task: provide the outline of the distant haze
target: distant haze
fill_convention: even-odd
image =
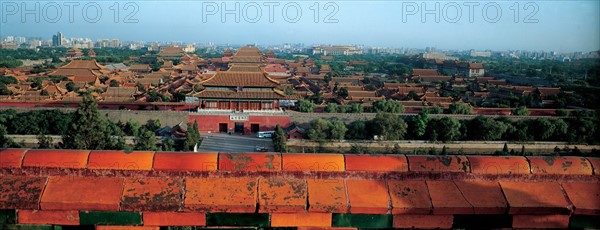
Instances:
[[[131,2],[103,0],[95,2],[9,1],[0,1],[1,12],[0,36],[6,35],[49,38],[59,30],[67,37],[88,37],[94,40],[102,38],[116,38],[128,41],[179,41],[189,43],[276,44],[290,43],[319,44],[353,44],[382,47],[435,47],[439,49],[512,50],[540,50],[566,52],[600,50],[600,1],[483,1],[479,2],[417,1],[309,1],[305,0],[293,2],[285,1],[223,1],[135,1]]]

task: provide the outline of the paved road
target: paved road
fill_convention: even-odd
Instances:
[[[258,138],[253,135],[241,136],[243,135],[235,134],[230,135],[222,133],[211,133],[209,134],[203,133],[200,135],[204,138],[201,145],[199,149],[200,152],[255,152],[255,146],[262,146],[267,147],[269,152],[274,151],[272,141],[272,139],[268,138]]]

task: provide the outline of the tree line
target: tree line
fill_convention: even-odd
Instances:
[[[507,117],[489,118],[491,117],[478,116],[472,119],[459,120],[453,117],[439,117],[432,118],[426,110],[412,117],[404,117],[391,113],[378,113],[373,120],[359,120],[346,124],[339,120],[332,120],[316,119],[310,122],[310,127],[307,131],[307,136],[310,140],[323,143],[329,140],[340,140],[344,139],[351,140],[408,140],[451,141],[495,141],[499,140],[514,141],[557,141],[574,143],[595,144],[600,143],[597,138],[600,134],[598,112],[588,111],[577,111],[568,118],[543,118],[512,120]]]
[[[188,125],[188,130],[185,141],[167,138],[159,145],[155,132],[162,127],[160,120],[150,120],[144,125],[136,121],[114,122],[101,116],[94,98],[89,94],[85,94],[82,102],[75,112],[63,112],[59,110],[35,110],[22,113],[18,113],[12,109],[0,111],[0,147],[23,147],[20,143],[15,142],[6,136],[7,134],[30,135],[38,135],[39,148],[85,149],[94,150],[154,150],[173,151],[177,150],[192,151],[195,145],[202,141],[196,123]],[[62,142],[54,146],[52,138],[48,135],[62,135]],[[125,142],[125,136],[133,136],[135,140],[132,146]]]

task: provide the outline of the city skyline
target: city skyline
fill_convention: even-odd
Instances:
[[[2,3],[2,36],[47,37],[59,31],[69,37],[88,37],[94,40],[105,38],[115,38],[125,41],[179,41],[185,43],[248,44],[275,45],[287,43],[354,45],[358,44],[371,47],[414,48],[435,47],[441,50],[538,50],[563,52],[587,52],[600,50],[600,29],[598,25],[600,18],[600,2],[594,1],[563,2],[559,1],[519,2],[395,2],[377,1],[373,2],[351,1],[323,2],[316,1],[282,2],[213,2],[175,1],[170,4],[160,1],[122,3],[118,2],[101,1],[91,5],[82,3],[72,6],[73,15],[68,14],[70,7],[67,3],[25,1]],[[37,10],[23,13],[23,4],[30,10]],[[91,14],[98,9],[102,12],[100,16]],[[63,13],[58,17],[56,8]],[[82,14],[83,8],[87,9],[87,14]],[[287,8],[287,15],[281,12]],[[292,14],[301,11],[300,15]]]

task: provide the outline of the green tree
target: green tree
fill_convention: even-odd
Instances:
[[[398,101],[394,100],[378,100],[380,101],[376,101],[373,105],[374,112],[379,112],[398,113],[402,113],[404,112],[404,108],[402,104]]]
[[[364,109],[362,105],[358,103],[354,103],[350,105],[348,110],[346,110],[346,112],[353,113],[360,113],[364,112]]]
[[[113,145],[113,139],[107,121],[100,116],[96,102],[92,95],[89,93],[83,94],[83,100],[79,107],[75,112],[71,123],[67,131],[63,136],[61,147],[68,149],[87,149],[91,150],[106,149],[111,149]]]
[[[163,144],[162,151],[175,151],[175,146],[174,148],[175,142],[174,140],[170,138],[167,138],[163,140]]]
[[[198,130],[198,126],[197,121],[194,121],[193,125],[190,123],[188,123],[188,129],[186,133],[186,138],[184,144],[183,151],[193,151],[195,146],[199,146],[201,143],[201,138]]]
[[[297,110],[300,112],[313,112],[315,107],[315,104],[308,100],[302,100],[298,102],[297,106]]]
[[[135,143],[135,150],[156,150],[156,137],[154,133],[154,132],[148,130],[144,130],[140,132],[138,136],[136,136]]]
[[[366,130],[366,125],[365,121],[359,120],[357,120],[352,122],[347,126],[346,139],[357,140],[362,140],[366,139],[367,135]]]
[[[343,122],[339,120],[331,120],[329,123],[330,139],[336,140],[340,140],[344,139],[346,133],[348,129],[347,128]]]
[[[315,141],[320,143],[324,143],[328,138],[329,130],[329,122],[326,120],[320,118],[312,121],[311,122],[311,127],[309,131],[308,132],[308,136],[310,140]]]
[[[555,112],[555,113],[557,116],[568,117],[570,113],[569,112],[568,110],[562,109],[557,109]]]
[[[110,81],[109,84],[110,87],[118,87],[119,85],[118,81],[117,81],[114,79]]]
[[[6,127],[2,124],[0,124],[0,148],[21,147],[18,144],[13,141],[13,139],[7,136],[7,131]]]
[[[54,148],[53,139],[51,136],[43,134],[39,134],[37,135],[38,143],[38,148],[41,149],[50,149]]]
[[[437,123],[439,124],[436,129],[438,130],[439,138],[439,140],[446,142],[447,141],[455,141],[460,139],[461,133],[460,131],[461,125],[457,118],[449,117],[444,117],[440,119],[439,119]]]
[[[378,113],[373,121],[373,126],[374,134],[385,140],[402,140],[407,132],[407,124],[403,119],[396,115],[389,113]]]
[[[512,110],[512,115],[517,116],[528,116],[529,114],[529,112],[526,106],[518,106]]]
[[[348,97],[348,88],[346,87],[342,87],[338,90],[337,94],[341,97],[344,98]]]
[[[282,128],[281,128],[279,124],[277,124],[275,128],[275,132],[272,139],[273,139],[274,150],[277,152],[287,152],[287,143],[286,145],[287,139]]]
[[[471,114],[472,112],[472,108],[469,104],[463,103],[454,103],[450,105],[449,108],[448,112],[451,114]]]
[[[335,103],[327,103],[327,105],[325,109],[325,112],[330,113],[334,113],[338,112],[338,105]]]
[[[76,90],[75,87],[75,83],[71,81],[67,83],[66,86],[67,91],[71,92],[75,90]]]
[[[425,134],[427,130],[427,126],[429,121],[429,116],[425,111],[424,113],[423,111],[418,114],[410,118],[410,127],[412,138],[417,139],[418,139],[422,138]]]
[[[478,116],[468,122],[468,137],[472,140],[499,140],[507,130],[507,126],[503,122],[499,122],[492,119],[488,117]]]

